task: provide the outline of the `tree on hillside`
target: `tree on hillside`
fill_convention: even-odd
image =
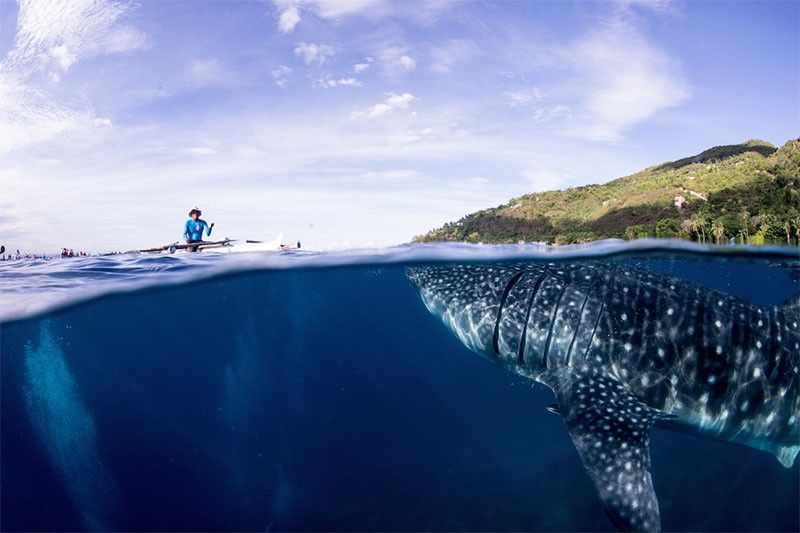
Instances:
[[[791,233],[792,225],[790,221],[786,220],[784,223],[784,228],[786,235],[786,237],[787,245],[791,245]]]
[[[778,242],[783,238],[782,229],[782,225],[777,215],[771,212],[765,211],[761,211],[757,217],[754,217],[754,222],[758,228],[756,235],[758,238],[758,243],[763,244],[769,242]]]
[[[655,226],[655,235],[662,238],[679,236],[681,231],[681,226],[678,220],[674,218],[667,217],[658,220]]]
[[[716,244],[719,245],[721,244],[721,241],[724,237],[724,226],[721,220],[716,220],[713,224],[711,230],[716,240]]]
[[[800,216],[796,217],[795,217],[794,221],[795,229],[795,233],[798,245],[799,247],[800,245]]]
[[[740,213],[740,216],[742,227],[741,231],[743,238],[745,244],[748,244],[750,240],[749,230],[750,218],[750,214],[746,209]]]
[[[700,213],[695,213],[697,214],[693,215],[690,221],[690,231],[696,234],[698,242],[705,244],[706,240],[705,234],[706,220],[704,215]]]

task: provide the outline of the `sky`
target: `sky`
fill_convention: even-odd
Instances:
[[[198,205],[218,238],[268,239],[283,231],[287,243],[300,239],[307,248],[327,249],[398,244],[476,210],[495,206],[526,193],[608,181],[658,163],[696,154],[710,147],[758,138],[780,145],[800,134],[800,2],[590,1],[314,0],[230,1],[0,0],[0,239],[7,248],[52,253],[63,246],[90,251],[122,250],[178,242],[189,210]]]

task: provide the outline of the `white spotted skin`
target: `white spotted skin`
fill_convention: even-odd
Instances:
[[[774,453],[785,466],[790,466],[800,447],[800,333],[798,308],[761,308],[733,296],[639,268],[596,262],[546,264],[456,265],[408,268],[408,277],[418,289],[428,309],[437,316],[471,349],[512,371],[554,387],[557,374],[575,369],[613,376],[646,405],[677,417],[676,421],[708,435]]]

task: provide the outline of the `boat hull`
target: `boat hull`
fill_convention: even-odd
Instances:
[[[281,251],[282,238],[283,236],[281,233],[276,239],[269,241],[259,241],[231,240],[224,243],[206,246],[200,245],[197,250],[204,253],[238,253],[261,252],[277,252]]]

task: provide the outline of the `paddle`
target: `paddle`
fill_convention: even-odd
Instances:
[[[199,250],[206,248],[224,246],[230,244],[230,239],[226,238],[224,240],[216,241],[204,241],[196,243],[178,244],[177,243],[164,248],[171,253],[175,253],[175,251],[193,248],[197,248]]]
[[[224,240],[216,241],[205,241],[194,243],[179,244],[175,243],[154,248],[134,250],[130,252],[124,252],[127,253],[148,253],[168,251],[171,253],[175,253],[176,251],[196,247],[199,249],[210,247],[215,247],[228,245],[231,241],[230,239],[226,238]]]

